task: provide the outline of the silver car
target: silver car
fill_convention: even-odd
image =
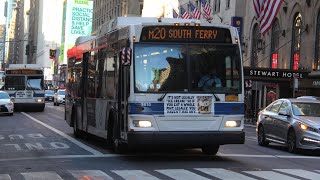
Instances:
[[[299,149],[303,149],[320,150],[320,101],[306,98],[300,98],[298,99],[281,99],[277,100],[272,103],[259,113],[256,130],[258,138],[258,144],[264,146],[268,145],[271,142],[287,145],[288,151],[294,153]]]

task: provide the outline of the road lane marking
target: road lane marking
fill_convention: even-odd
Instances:
[[[300,180],[289,176],[288,176],[278,173],[270,171],[244,171],[242,172],[247,173],[261,178],[269,180],[273,180],[277,179],[277,180],[281,179],[282,180]]]
[[[69,170],[69,174],[70,172],[76,179],[81,180],[112,180],[114,179],[105,173],[99,170]]]
[[[112,172],[116,173],[118,175],[127,180],[160,180],[160,179],[145,172],[141,170],[112,170]]]
[[[65,155],[51,156],[33,157],[13,158],[8,158],[0,159],[0,162],[13,161],[38,160],[41,159],[65,159],[86,158],[104,158],[125,157],[175,157],[206,157],[210,158],[213,157],[209,155],[195,154],[166,154],[162,153],[156,154],[155,153],[151,154],[147,154],[143,153],[145,154],[121,154],[123,155],[116,154],[112,154],[92,155]],[[227,157],[231,158],[235,157],[246,158],[272,158],[277,159],[275,158],[282,159],[303,159],[320,160],[320,157],[314,156],[296,156],[276,155],[267,155],[237,154],[228,154],[218,153],[217,156],[220,157]]]
[[[20,112],[35,122],[39,123],[40,124],[54,132],[67,139],[75,144],[80,147],[84,149],[89,152],[90,152],[94,155],[100,155],[104,154],[84,144],[68,135],[48,125],[33,117],[26,113],[22,112]]]
[[[274,169],[275,171],[279,171],[285,173],[297,176],[303,178],[313,180],[319,180],[320,178],[320,174],[309,171],[304,170],[300,169]]]
[[[11,180],[10,176],[7,174],[0,174],[0,180]]]
[[[208,180],[210,179],[201,176],[189,171],[182,169],[165,169],[161,170],[154,170],[169,177],[173,179],[180,180]]]
[[[221,168],[194,168],[197,170],[214,177],[225,180],[235,180],[233,179],[242,180],[256,180],[253,178],[251,178],[247,176],[228,170]]]
[[[64,180],[55,172],[51,172],[47,171],[45,172],[36,172],[24,173],[20,173],[24,176],[25,180]]]

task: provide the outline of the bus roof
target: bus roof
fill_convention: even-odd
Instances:
[[[23,69],[37,69],[35,70],[43,69],[41,65],[35,64],[9,64],[9,68],[8,66],[7,70]]]

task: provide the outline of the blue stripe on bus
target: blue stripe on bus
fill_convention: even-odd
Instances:
[[[144,114],[148,115],[157,114],[164,114],[164,103],[129,103],[129,114]],[[244,103],[219,103],[215,102],[214,105],[214,113],[217,115],[227,115],[244,114]]]
[[[244,114],[244,103],[215,103],[214,106],[215,114],[218,115],[223,115],[221,114],[229,115],[240,114]]]
[[[164,103],[130,103],[129,106],[129,114],[145,114],[149,115],[156,114],[164,114]]]

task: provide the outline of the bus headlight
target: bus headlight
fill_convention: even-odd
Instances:
[[[35,102],[40,102],[38,103],[43,102],[45,101],[42,99],[35,99]]]
[[[133,125],[136,127],[147,128],[152,127],[152,123],[150,121],[144,120],[133,120]]]
[[[241,121],[229,120],[225,122],[225,127],[240,127],[241,123]]]

